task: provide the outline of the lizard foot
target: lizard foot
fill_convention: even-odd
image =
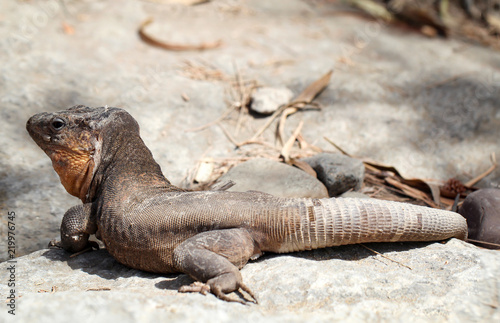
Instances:
[[[210,285],[207,283],[198,282],[198,281],[189,285],[185,285],[180,287],[178,291],[183,293],[192,292],[197,292],[206,295],[210,292],[220,299],[225,301],[232,302],[236,302],[240,303],[244,305],[248,305],[248,301],[239,299],[232,298],[225,294],[220,287],[214,284]],[[249,288],[244,284],[240,283],[239,289],[247,293],[252,299],[250,302],[257,304],[258,303],[256,298]]]
[[[205,284],[197,283],[185,287],[181,287],[180,291],[189,292],[198,292],[205,294],[209,291],[220,299],[231,302],[237,302],[243,304],[247,304],[250,302],[257,303],[256,298],[249,288],[242,282],[242,277],[239,270],[253,255],[261,252],[256,245],[250,233],[244,229],[232,228],[234,229],[216,230],[200,233],[192,237],[187,239],[175,248],[174,253],[174,260],[175,268],[179,271],[187,274],[196,281],[205,282]],[[232,292],[238,292],[241,296],[237,299],[232,298],[227,295]],[[251,299],[250,300],[241,292],[248,294]]]
[[[94,241],[88,241],[87,246],[86,248],[77,252],[73,253],[70,257],[75,257],[81,254],[86,252],[95,250],[99,250],[100,248],[98,243]],[[60,249],[64,249],[63,243],[54,239],[54,240],[49,241],[48,248],[56,249],[54,248]]]
[[[248,302],[252,302],[256,304],[258,304],[258,302],[252,291],[244,284],[240,281],[237,291],[241,290],[245,292],[251,297],[250,301],[238,299],[234,299],[226,295],[219,286],[215,285],[211,285],[211,292],[219,298],[225,301],[232,302],[238,302],[244,305],[248,305]]]
[[[48,248],[50,248],[57,249],[55,248],[61,249],[63,248],[61,242],[62,241],[58,241],[54,239],[50,241],[48,245]]]

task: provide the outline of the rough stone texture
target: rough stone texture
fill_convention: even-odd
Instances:
[[[282,197],[305,197],[324,198],[329,196],[326,187],[317,179],[301,170],[286,164],[262,158],[256,158],[240,164],[234,167],[221,177],[218,182],[223,183],[231,180],[236,184],[227,190],[232,191],[238,191],[242,192],[252,190],[260,191]]]
[[[302,159],[304,161],[310,165],[317,172],[317,178],[326,186],[331,197],[335,197],[351,189],[357,190],[360,189],[364,178],[364,164],[358,159],[351,158],[345,155],[329,153],[322,153],[311,157]]]
[[[459,213],[467,219],[469,230],[469,238],[482,241],[500,244],[500,189],[482,189],[468,195],[459,210]]]
[[[127,268],[119,264],[104,250],[88,253],[72,258],[63,250],[42,250],[16,260],[16,322],[70,322],[77,321],[96,322],[139,322],[166,321],[171,322],[204,321],[208,318],[218,322],[327,322],[338,321],[361,322],[390,321],[419,322],[494,322],[500,320],[500,252],[481,249],[453,238],[446,243],[368,244],[369,247],[402,264],[409,266],[411,270],[372,253],[359,245],[338,247],[284,255],[268,255],[246,265],[242,270],[243,279],[258,297],[259,305],[246,306],[223,302],[211,295],[181,294],[176,291],[180,286],[192,282],[188,276],[181,274],[159,276]],[[0,311],[0,320],[7,322],[13,321],[4,305]],[[0,282],[8,281],[7,263],[3,263],[0,273]],[[9,295],[8,287],[3,282],[0,286],[0,295]]]
[[[282,105],[289,103],[293,96],[293,92],[287,88],[280,88],[262,87],[257,89],[252,93],[251,100],[251,106],[250,106],[252,110],[261,114],[271,114],[274,112]]]
[[[337,11],[330,1],[215,0],[201,5],[189,7],[134,0],[110,1],[47,1],[0,1],[0,203],[3,216],[0,231],[0,250],[6,250],[6,211],[16,211],[16,253],[21,255],[43,248],[49,240],[58,237],[61,218],[68,208],[80,202],[65,192],[52,168],[50,160],[33,143],[24,129],[29,116],[42,111],[57,111],[79,103],[92,106],[110,105],[126,108],[139,122],[144,140],[170,180],[177,185],[202,157],[232,157],[236,152],[219,127],[213,126],[198,132],[185,131],[217,119],[228,107],[226,101],[235,100],[227,92],[229,82],[189,78],[185,62],[233,76],[238,70],[245,81],[254,79],[264,86],[286,86],[298,94],[309,84],[333,68],[331,83],[316,100],[324,107],[320,110],[297,113],[287,118],[285,134],[290,135],[300,121],[304,121],[302,133],[307,141],[324,149],[333,149],[322,137],[328,137],[353,155],[366,157],[395,166],[405,176],[446,180],[451,177],[466,181],[490,167],[489,154],[493,152],[500,156],[498,141],[500,137],[500,55],[490,49],[453,39],[426,38],[405,29],[391,27]],[[146,29],[150,34],[166,41],[191,44],[222,39],[225,46],[211,51],[169,52],[143,44],[137,36],[137,27],[151,15],[156,21]],[[248,119],[235,139],[239,141],[249,139],[268,119]],[[479,183],[482,187],[500,187],[500,172],[500,168]],[[263,137],[273,143],[274,129],[272,125]],[[73,35],[64,33],[64,23],[75,29]],[[0,259],[5,259],[7,252],[1,252]],[[191,100],[185,102],[183,93]]]
[[[359,192],[352,191],[349,191],[340,195],[339,197],[346,198],[371,198],[367,195]]]

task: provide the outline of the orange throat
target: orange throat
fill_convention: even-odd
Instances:
[[[78,152],[62,149],[60,150],[54,151],[49,155],[52,161],[53,167],[56,172],[59,176],[62,184],[68,193],[81,199],[85,203],[87,199],[87,195],[91,181],[95,164],[90,152]]]

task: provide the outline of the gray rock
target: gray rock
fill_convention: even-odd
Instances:
[[[282,105],[289,103],[293,96],[293,92],[289,89],[285,87],[278,88],[270,87],[261,87],[256,89],[253,93],[251,97],[251,106],[250,106],[252,110],[261,114],[271,114],[275,111]]]
[[[486,154],[494,151],[499,156],[500,106],[500,55],[494,50],[456,40],[425,39],[416,34],[395,32],[384,24],[346,17],[332,20],[330,15],[339,9],[333,2],[292,0],[286,1],[251,0],[210,1],[201,6],[179,7],[151,1],[52,1],[0,1],[0,12],[4,12],[0,26],[0,202],[4,213],[16,211],[16,255],[23,255],[44,247],[50,239],[57,238],[62,217],[67,208],[82,202],[65,192],[46,155],[37,147],[24,130],[26,120],[36,112],[61,110],[75,104],[119,106],[127,109],[140,123],[142,137],[171,182],[179,186],[201,158],[239,157],[219,127],[213,126],[198,132],[185,132],[219,118],[236,98],[229,91],[231,80],[219,81],[220,77],[234,75],[239,69],[243,82],[255,80],[262,84],[285,85],[298,94],[319,77],[333,68],[335,72],[330,84],[315,100],[324,109],[294,114],[287,119],[287,133],[291,133],[300,119],[304,121],[302,136],[322,149],[332,148],[322,137],[334,138],[347,150],[394,166],[406,177],[446,179],[462,174],[480,174],[491,165]],[[215,50],[183,52],[169,52],[149,46],[131,33],[145,18],[153,15],[158,18],[146,30],[155,38],[189,45],[223,39],[225,46]],[[246,119],[236,139],[247,140],[266,122],[267,118]],[[478,184],[482,187],[500,187],[500,167]],[[0,232],[0,250],[7,250],[7,231],[5,225]],[[262,136],[268,143],[274,139],[272,126]],[[233,119],[229,118],[222,124],[231,134]],[[63,25],[74,27],[75,35],[64,34]],[[5,260],[8,253],[0,251],[0,260]],[[192,64],[197,71],[191,72],[186,63]],[[363,48],[354,45],[353,39],[357,39]]]
[[[468,195],[460,208],[459,213],[467,219],[469,238],[476,240],[499,244],[500,244],[500,189],[491,188],[489,189],[482,189]],[[493,247],[485,245],[487,247]]]
[[[366,199],[371,198],[367,195],[359,192],[352,191],[348,191],[340,195],[339,197],[346,198],[359,198]]]
[[[261,158],[256,158],[240,164],[231,169],[219,179],[219,182],[234,181],[235,185],[227,190],[232,191],[245,191],[254,190],[263,192],[282,197],[308,197],[321,198],[328,197],[328,193],[326,188],[322,183],[312,176],[294,167],[267,159]]]
[[[360,160],[351,158],[345,155],[330,153],[322,153],[311,157],[302,159],[302,160],[306,162],[316,171],[318,179],[326,185],[329,195],[333,197],[341,194],[351,189],[357,190],[360,189],[364,178],[364,165]]]
[[[84,317],[87,322],[200,322],[209,317],[212,322],[327,322],[338,321],[361,322],[395,321],[408,322],[498,322],[500,318],[498,287],[500,283],[500,256],[497,251],[481,249],[455,239],[443,243],[368,244],[369,247],[411,268],[411,270],[372,253],[359,245],[345,246],[284,255],[265,255],[258,260],[247,264],[241,271],[243,279],[256,295],[260,304],[248,306],[224,302],[211,295],[177,293],[179,286],[193,282],[185,274],[155,275],[128,268],[119,264],[104,250],[87,253],[72,258],[63,250],[42,250],[17,259],[15,276],[16,322],[80,322]],[[0,275],[0,292],[4,298],[12,293],[7,285],[10,274],[6,269],[9,263],[4,263]],[[11,322],[12,318],[4,304],[0,312],[0,321]],[[239,297],[233,292],[230,297]]]

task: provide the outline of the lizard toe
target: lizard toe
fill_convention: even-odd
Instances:
[[[251,301],[256,304],[258,304],[257,298],[255,297],[254,293],[250,290],[248,286],[247,286],[242,282],[239,283],[239,288],[248,294],[252,299]]]
[[[209,292],[210,292],[210,287],[208,284],[202,283],[197,281],[189,285],[185,285],[180,287],[178,290],[178,292],[186,293],[191,292],[197,292],[202,294],[205,295]]]
[[[61,249],[63,248],[61,243],[62,242],[54,239],[50,241],[48,245],[48,248],[54,248]]]

